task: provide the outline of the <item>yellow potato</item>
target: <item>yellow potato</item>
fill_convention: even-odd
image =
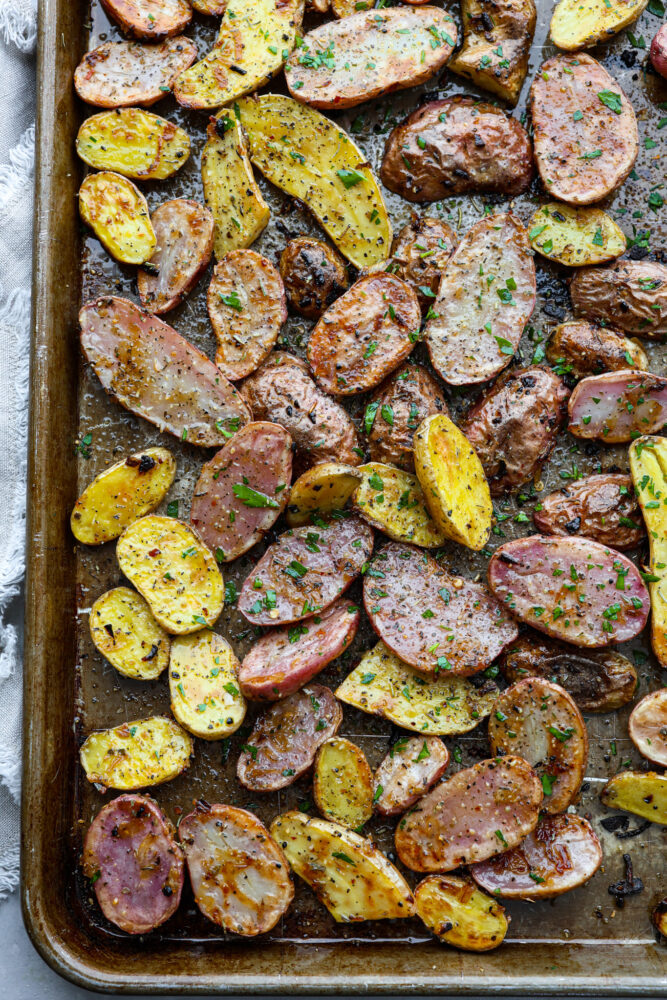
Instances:
[[[416,473],[424,493],[426,505],[436,524],[446,537],[477,551],[483,548],[489,537],[493,512],[489,486],[481,463],[473,447],[454,423],[445,414],[437,414],[426,418],[419,426],[414,437],[414,457]]]
[[[550,29],[551,39],[555,45],[564,50],[569,51],[590,47],[613,36],[638,18],[647,6],[648,0],[561,0],[554,9]]]
[[[130,791],[164,783],[176,777],[189,766],[193,748],[192,738],[172,720],[160,716],[126,723],[114,728],[91,733],[79,750],[81,762],[89,782],[118,790]]]
[[[188,634],[215,623],[221,612],[224,599],[223,577],[214,557],[193,528],[173,518],[149,515],[136,521],[126,529],[117,544],[117,556],[120,569],[146,599],[156,620],[168,632],[174,634]]]
[[[132,523],[157,508],[174,481],[176,470],[176,461],[167,449],[155,447],[133,455],[115,464],[101,473],[89,484],[76,502],[70,518],[71,530],[78,541],[90,545],[98,545],[117,538]]]
[[[438,547],[444,543],[446,536],[432,518],[426,506],[424,494],[416,476],[390,465],[382,463],[369,463],[358,468],[364,478],[352,495],[351,505],[368,523],[384,532],[389,538],[423,547]]]
[[[221,260],[229,251],[248,248],[259,236],[269,222],[270,210],[262,196],[254,176],[242,130],[236,117],[230,113],[222,113],[215,123],[210,123],[207,130],[207,141],[203,149],[201,167],[205,202],[213,214],[215,223],[214,251],[217,260]]]
[[[464,950],[480,952],[490,950],[499,946],[506,935],[508,924],[504,909],[499,903],[468,879],[450,875],[431,875],[422,880],[415,889],[415,906],[417,914],[432,933],[442,941]]]
[[[126,177],[138,179],[164,179],[172,175],[184,165],[190,155],[190,139],[183,129],[152,113],[138,108],[122,108],[107,111],[91,116],[82,125],[77,135],[76,146],[78,155],[90,166],[98,170],[114,171]]]
[[[289,501],[286,511],[286,521],[291,528],[310,523],[313,515],[327,514],[335,510],[342,510],[352,494],[362,480],[362,474],[358,468],[335,462],[327,462],[318,464],[301,475],[291,487]]]
[[[181,73],[173,84],[174,95],[181,105],[194,109],[216,109],[260,88],[281,71],[285,60],[295,46],[296,35],[303,18],[304,0],[251,0],[229,0],[214,47],[204,58]]]
[[[479,692],[469,679],[450,675],[442,672],[435,678],[427,680],[402,661],[381,642],[366,652],[357,666],[347,677],[335,692],[337,699],[370,714],[378,715],[390,720],[402,728],[431,735],[458,735],[469,731],[491,712],[498,691],[494,689],[485,694]]]
[[[328,740],[319,748],[315,762],[313,782],[313,796],[318,809],[326,819],[336,821],[347,827],[357,830],[371,818],[373,810],[373,779],[370,767],[362,750],[347,739],[336,736]]]
[[[624,233],[608,214],[597,208],[582,207],[576,208],[560,202],[550,202],[535,212],[528,226],[532,248],[543,256],[567,266],[574,267],[593,265],[611,260],[626,252],[626,239]]]
[[[331,9],[337,19],[341,19],[364,10],[373,8],[373,0],[331,0]]]
[[[630,467],[635,491],[646,525],[649,541],[650,558],[648,587],[651,599],[651,635],[654,652],[663,668],[667,668],[667,438],[658,436],[644,436],[634,441],[629,448]]]
[[[344,256],[358,268],[369,267],[388,258],[392,240],[391,226],[379,185],[362,152],[344,130],[316,110],[280,94],[265,94],[239,100],[238,107],[242,123],[247,135],[252,161],[270,181],[288,194],[304,202]]]
[[[119,174],[111,172],[101,172],[88,175],[79,191],[79,209],[82,220],[91,227],[102,244],[115,259],[128,264],[141,264],[150,259],[158,242],[151,221],[146,199],[131,181]]]
[[[339,824],[291,811],[275,818],[269,831],[285,854],[293,871],[307,882],[337,922],[344,922],[404,917],[410,917],[414,912],[414,901],[408,885],[400,873],[372,842]]]
[[[170,637],[156,622],[147,603],[140,595],[126,587],[117,587],[103,594],[94,604],[90,613],[89,623],[92,640],[99,651],[119,673],[134,679],[149,680],[157,678],[168,665],[170,650]]]
[[[621,809],[662,825],[667,825],[667,773],[624,771],[609,780],[600,793],[601,800],[607,806],[614,809]]]
[[[221,739],[238,730],[246,714],[246,702],[238,687],[239,663],[229,643],[221,636],[209,630],[201,630],[197,634],[178,637],[172,641],[169,674],[171,709],[177,721],[194,735],[207,740]]]

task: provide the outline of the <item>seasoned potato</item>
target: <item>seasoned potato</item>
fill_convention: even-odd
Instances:
[[[346,678],[335,692],[339,700],[365,712],[386,718],[404,729],[441,736],[462,734],[471,730],[490,712],[498,693],[495,683],[487,681],[480,686],[465,678],[456,676],[444,670],[428,681],[394,654],[382,641],[365,653],[357,666]]]
[[[409,808],[439,780],[449,764],[449,753],[443,741],[435,736],[402,738],[395,742],[375,773],[373,784],[373,809],[385,817],[402,813]]]
[[[371,266],[386,259],[389,253],[392,235],[388,214],[377,182],[363,154],[344,130],[315,110],[283,95],[266,94],[240,100],[238,106],[242,124],[247,133],[252,161],[270,181],[286,193],[303,201],[315,216],[343,256],[359,268]],[[287,135],[292,141],[285,143],[273,141],[276,135]]]
[[[667,25],[663,24],[659,29],[652,41],[650,49],[650,58],[653,68],[662,76],[667,78]],[[666,920],[666,930],[667,928],[667,918]]]
[[[234,733],[242,723],[246,712],[246,702],[238,687],[239,663],[230,644],[221,636],[206,628],[193,635],[180,636],[172,640],[169,667],[169,681],[172,711],[177,721],[192,734],[206,740],[222,739]]]
[[[464,0],[461,7],[464,36],[463,45],[449,62],[448,69],[469,79],[477,86],[498,95],[512,105],[516,104],[528,69],[528,60],[536,23],[536,10],[534,0],[507,0],[502,5],[492,0]]]
[[[296,312],[308,318],[318,319],[322,314],[349,286],[347,271],[344,261],[336,251],[321,241],[303,235],[288,242],[281,255],[279,266],[289,304]]]
[[[270,216],[270,210],[261,193],[254,176],[245,139],[240,124],[233,114],[221,113],[220,117],[210,123],[207,129],[207,140],[202,153],[201,167],[205,202],[215,218],[214,248],[216,259],[221,260],[228,252],[250,246],[260,235],[268,223]]]
[[[412,916],[414,909],[414,901],[408,885],[401,874],[375,846],[371,841],[338,824],[293,811],[276,817],[271,826],[271,834],[285,853],[294,872],[306,881],[337,922],[352,922]]]
[[[227,0],[190,0],[194,10],[200,13],[213,16],[219,16],[224,14],[227,7]]]
[[[139,594],[125,587],[118,587],[107,592],[97,599],[91,609],[89,621],[91,637],[96,647],[118,672],[133,679],[150,680],[157,678],[168,665],[170,652],[170,637],[153,618],[147,603]]]
[[[599,440],[608,445],[629,442],[639,435],[659,433],[667,422],[667,378],[648,372],[637,372],[631,369],[622,369],[618,371],[585,378],[577,384],[568,401],[569,422],[567,430],[577,438]]]
[[[175,77],[193,62],[197,54],[196,45],[188,38],[181,36],[168,39],[159,45],[145,45],[133,41],[107,42],[86,54],[74,73],[74,83],[77,93],[81,99],[95,106],[109,108],[138,105],[148,107],[166,96]]]
[[[623,810],[637,815],[654,823],[667,825],[667,774],[653,772],[623,771],[610,779],[601,791],[600,796],[604,804],[610,808]]]
[[[337,736],[327,740],[319,749],[315,760],[313,780],[313,794],[316,806],[325,818],[356,830],[363,826],[371,817],[373,809],[373,779],[370,767],[362,750],[347,739]]]
[[[312,523],[313,519],[344,508],[347,502],[359,485],[363,477],[362,471],[352,466],[337,462],[323,462],[304,472],[292,486],[286,512],[286,519],[289,527],[296,527]]]
[[[626,238],[623,232],[608,214],[597,208],[577,208],[558,202],[550,202],[536,211],[529,224],[532,248],[549,259],[570,267],[598,264],[618,257],[626,251]]]
[[[79,542],[90,545],[98,545],[117,538],[132,522],[156,509],[163,499],[174,481],[176,470],[176,461],[167,449],[155,447],[130,456],[100,473],[86,488],[76,502],[70,518],[71,531]]]
[[[118,542],[116,551],[120,569],[146,599],[156,620],[168,632],[175,634],[191,633],[215,622],[222,609],[224,594],[223,578],[214,558],[193,528],[173,518],[149,515],[136,521],[125,530]]]
[[[631,477],[618,473],[602,473],[580,479],[543,498],[540,503],[541,509],[534,514],[534,525],[544,534],[564,536],[581,535],[603,544],[620,550],[634,548],[644,540],[645,536],[637,500],[635,496]]]
[[[667,496],[667,440],[663,437],[640,437],[632,443],[629,450],[630,465],[635,489],[647,528],[649,541],[650,559],[648,584],[651,601],[651,625],[653,650],[662,667],[667,669],[667,508],[664,503]]]
[[[134,184],[121,175],[110,172],[99,172],[86,177],[79,191],[79,209],[82,220],[91,227],[102,244],[115,259],[127,264],[142,264],[152,256],[157,240],[151,221],[147,201]]]
[[[440,219],[413,214],[410,222],[404,226],[394,238],[392,245],[391,257],[386,268],[411,285],[417,294],[423,314],[426,315],[436,296],[445,265],[458,241],[456,234],[449,225]]]
[[[189,23],[192,17],[192,10],[188,0],[101,0],[103,8],[120,26],[126,33],[140,39],[148,41],[157,40],[180,33]]]
[[[214,219],[211,210],[195,201],[186,199],[175,199],[161,204],[150,217],[158,242],[158,250],[150,259],[149,266],[139,270],[137,277],[138,289],[143,306],[152,314],[163,314],[179,305],[196,284],[209,262],[213,251],[214,231]]]
[[[416,476],[393,467],[379,463],[369,463],[358,468],[363,479],[352,495],[352,507],[372,526],[378,528],[390,538],[400,542],[408,542],[425,548],[436,548],[444,543],[446,535],[433,518],[426,506],[424,492]]]
[[[667,687],[646,695],[634,708],[630,716],[628,727],[630,737],[641,754],[650,761],[664,767],[667,766]]]
[[[417,886],[414,893],[416,912],[430,931],[443,942],[464,950],[479,952],[491,950],[501,944],[507,932],[509,922],[503,907],[495,900],[479,889],[469,879],[453,876],[431,875],[423,879]]]
[[[449,415],[448,407],[440,386],[430,374],[419,365],[408,363],[391,375],[375,392],[366,408],[364,419],[364,428],[367,434],[372,461],[389,464],[409,472],[414,472],[414,462],[413,445],[415,432],[425,418],[439,413]]]
[[[80,748],[80,759],[89,781],[107,788],[130,791],[170,781],[181,773],[189,766],[193,750],[192,738],[170,718],[156,717],[125,723],[114,728],[91,733]]]
[[[439,414],[427,418],[419,426],[414,437],[414,454],[417,477],[423,489],[426,505],[437,525],[446,537],[477,551],[481,550],[489,539],[493,510],[488,483],[479,458],[463,434],[447,416]]]
[[[553,43],[560,48],[569,51],[591,47],[602,41],[606,41],[636,20],[647,6],[648,0],[579,0],[561,0],[554,9],[551,20],[550,33]]]
[[[667,937],[667,897],[665,897],[654,908],[651,915],[651,919],[654,926],[658,933],[664,937]]]
[[[614,330],[597,326],[585,320],[575,320],[558,325],[549,340],[546,349],[546,357],[553,364],[557,364],[575,378],[581,378],[602,373],[606,371],[616,371],[631,367],[640,370],[648,370],[648,359],[638,342]]]
[[[77,153],[83,161],[95,169],[113,171],[132,179],[153,180],[164,179],[172,175],[184,165],[190,154],[190,139],[183,129],[152,113],[138,108],[123,108],[99,113],[87,119],[79,129],[76,142]]]
[[[575,314],[596,322],[615,327],[636,336],[660,340],[667,331],[667,265],[647,260],[636,260],[622,259],[603,267],[592,267],[578,271],[570,284],[570,294]]]
[[[191,109],[216,109],[258,89],[280,72],[289,52],[294,48],[297,30],[301,27],[304,5],[303,0],[254,0],[253,4],[244,0],[228,0],[214,47],[203,59],[179,75],[174,84],[174,95],[180,104]]]

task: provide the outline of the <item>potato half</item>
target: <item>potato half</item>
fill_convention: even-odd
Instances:
[[[437,547],[443,544],[446,537],[428,511],[423,490],[416,476],[390,465],[381,463],[369,463],[358,468],[364,478],[352,495],[352,506],[368,523],[384,532],[391,539],[429,548]]]
[[[661,825],[667,825],[667,774],[652,772],[626,771],[616,775],[607,782],[600,794],[603,803],[611,808],[624,810]]]
[[[94,169],[114,171],[127,177],[138,179],[164,179],[172,175],[184,165],[190,155],[190,139],[183,129],[152,113],[138,108],[122,108],[99,113],[88,118],[79,129],[76,142],[76,150],[81,159]]]
[[[545,257],[570,267],[589,266],[615,259],[626,251],[626,238],[623,232],[607,213],[597,208],[580,207],[576,208],[560,202],[550,202],[536,211],[529,224],[529,235],[533,249]]]
[[[169,680],[172,712],[179,723],[194,735],[207,740],[221,739],[235,732],[243,721],[246,711],[246,702],[239,689],[238,680],[239,663],[229,643],[219,635],[207,629],[192,634],[175,638],[171,645]]]
[[[138,593],[125,587],[118,587],[107,592],[97,599],[90,612],[89,624],[92,640],[99,651],[119,673],[137,680],[151,680],[157,678],[168,665],[170,650],[170,637],[155,620],[146,601]]]
[[[119,174],[103,171],[86,177],[79,191],[79,209],[82,220],[93,229],[96,236],[111,255],[122,263],[131,264],[141,264],[150,259],[158,242],[151,221],[147,202],[143,195],[131,181]]]
[[[193,745],[191,737],[172,720],[160,716],[126,723],[111,729],[91,733],[80,749],[80,759],[89,781],[115,790],[130,791],[163,783],[173,779],[189,766]]]
[[[313,794],[317,807],[326,819],[336,821],[347,827],[357,830],[371,818],[373,809],[373,779],[371,769],[362,750],[349,740],[336,736],[326,741],[318,751],[315,763],[313,783]]]
[[[648,0],[561,0],[554,9],[550,29],[551,39],[556,46],[567,51],[572,51],[593,46],[601,41],[605,41],[635,21],[646,8]]]
[[[313,515],[320,515],[343,509],[348,500],[363,478],[361,471],[357,468],[339,462],[324,462],[316,465],[302,474],[292,486],[286,513],[286,521],[291,528],[310,523]]]
[[[422,880],[415,889],[415,904],[417,913],[429,930],[443,942],[468,951],[482,952],[498,947],[504,939],[508,928],[508,921],[503,907],[489,895],[478,888],[468,879],[450,875],[431,875]]]
[[[629,449],[630,466],[635,492],[640,505],[648,533],[650,554],[649,577],[647,583],[651,599],[651,635],[654,652],[662,667],[667,668],[667,451],[667,438],[658,436],[643,436],[632,443]]]

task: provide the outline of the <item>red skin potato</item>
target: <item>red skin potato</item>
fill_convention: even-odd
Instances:
[[[663,77],[667,79],[667,22],[660,27],[660,28],[654,37],[651,44],[650,51],[650,59],[654,69]]]
[[[636,434],[649,434],[659,432],[667,421],[667,378],[650,373],[627,369],[582,379],[574,389],[568,403],[569,422],[568,431],[576,437],[590,439],[597,439],[607,444],[630,442]]]
[[[641,754],[650,761],[663,767],[667,767],[667,687],[650,693],[640,700],[634,708],[630,716],[628,727],[630,738]]]
[[[175,308],[195,286],[208,265],[213,251],[214,233],[214,218],[210,209],[193,200],[177,199],[161,204],[153,213],[151,219],[158,243],[158,249],[148,264],[159,271],[154,275],[146,267],[138,269],[137,280],[140,297],[145,310],[153,314],[162,314]]]
[[[416,802],[442,777],[449,763],[449,752],[441,739],[434,736],[417,736],[409,739],[400,747],[394,746],[379,765],[374,776],[374,810],[384,816],[398,815],[404,812]]]
[[[190,22],[192,17],[192,9],[186,0],[101,0],[102,7],[111,18],[117,22],[125,33],[144,41],[158,41],[167,37],[179,34]]]
[[[197,55],[197,48],[191,40],[183,36],[169,39],[159,45],[148,46],[133,42],[107,42],[86,54],[75,71],[74,82],[78,96],[91,105],[103,108],[138,106],[148,107],[167,96],[162,87],[170,88],[173,80],[193,63]]]
[[[534,513],[534,522],[539,531],[545,534],[567,537],[575,535],[582,535],[600,543],[620,550],[633,548],[640,544],[646,537],[639,505],[635,497],[631,477],[620,473],[604,473],[589,476],[565,486],[541,500],[542,510]],[[630,526],[629,520],[636,526]]]

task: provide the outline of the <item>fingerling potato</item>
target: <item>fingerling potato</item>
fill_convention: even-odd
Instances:
[[[313,781],[313,795],[316,806],[325,819],[332,820],[357,831],[371,818],[373,809],[373,779],[370,767],[362,750],[352,742],[342,737],[335,736],[329,739],[319,748],[315,759]]]
[[[373,809],[384,816],[401,814],[409,808],[438,781],[445,771],[449,762],[449,753],[444,743],[436,736],[419,737],[398,740],[392,747],[375,772],[373,783]]]
[[[579,382],[572,393],[568,402],[569,423],[567,430],[576,437],[586,439],[597,439],[608,445],[628,442],[642,434],[660,433],[667,420],[667,378],[648,372],[640,372],[630,369],[622,369],[617,371],[589,377]]]
[[[141,105],[147,107],[164,98],[170,91],[173,80],[196,59],[197,51],[196,44],[184,36],[171,38],[158,45],[144,45],[133,41],[107,42],[86,54],[75,71],[74,83],[78,96],[89,104],[105,108]]]
[[[591,47],[600,42],[606,41],[636,20],[647,6],[648,0],[587,0],[583,3],[579,0],[561,0],[554,9],[552,16],[550,30],[551,39],[558,48],[570,51]]]
[[[557,326],[546,347],[546,356],[550,363],[556,364],[577,379],[607,371],[616,371],[630,367],[640,370],[648,370],[648,358],[637,341],[611,329],[599,327],[585,320],[576,320],[564,323]]]
[[[149,448],[144,452],[134,454],[110,467],[98,475],[86,488],[75,504],[70,519],[71,530],[78,541],[90,545],[98,545],[117,538],[132,522],[157,508],[173,483],[176,472],[176,461],[166,448]]]
[[[192,17],[192,9],[187,0],[101,0],[102,6],[110,17],[118,23],[124,32],[136,38],[148,41],[156,40],[178,34],[188,25]]]
[[[637,336],[660,340],[667,331],[667,266],[650,260],[636,260],[622,259],[603,267],[592,267],[578,271],[570,284],[570,294],[575,314],[596,322],[615,327]]]
[[[189,767],[194,748],[191,736],[172,720],[158,716],[124,723],[114,728],[91,733],[80,748],[80,759],[88,781],[106,788],[130,791],[170,781]]]
[[[364,417],[364,429],[368,438],[371,461],[389,464],[411,473],[415,471],[413,448],[415,431],[426,417],[441,413],[447,416],[449,412],[445,398],[439,385],[429,373],[419,365],[408,363],[392,374],[388,380],[378,387],[366,409]]]
[[[601,263],[618,257],[626,251],[626,239],[624,233],[608,214],[598,208],[576,208],[560,202],[550,202],[536,211],[529,223],[531,245],[540,255],[569,267],[576,267]]]
[[[146,200],[139,190],[128,180],[119,174],[104,171],[87,176],[79,191],[79,209],[82,220],[93,229],[96,236],[111,255],[122,263],[131,264],[142,264],[152,256],[156,246],[157,238],[152,225]]]
[[[208,265],[213,250],[214,228],[214,219],[210,210],[196,201],[184,199],[175,199],[159,205],[151,217],[159,248],[150,259],[148,268],[140,269],[137,276],[139,294],[144,308],[154,314],[162,314],[178,306],[193,288]]]
[[[600,793],[601,801],[608,807],[632,813],[657,824],[667,825],[667,774],[653,772],[623,771],[610,779]]]
[[[541,510],[534,513],[534,522],[539,531],[545,534],[563,536],[581,535],[600,543],[620,550],[633,548],[642,543],[645,537],[638,503],[634,493],[631,477],[620,473],[602,473],[580,479],[545,497],[540,502]]]
[[[140,680],[151,680],[157,678],[168,665],[171,645],[169,636],[154,619],[146,601],[136,592],[124,587],[117,587],[107,592],[97,599],[91,609],[89,620],[91,637],[96,647],[118,672],[125,676]]]
[[[667,689],[663,688],[646,695],[634,708],[629,718],[628,729],[631,740],[643,756],[650,761],[663,767],[667,767]]]
[[[491,950],[501,944],[507,932],[509,921],[502,906],[494,899],[476,887],[469,879],[453,876],[431,875],[423,879],[414,890],[416,912],[429,930],[440,940],[463,950],[479,952]]]
[[[207,629],[203,629],[193,635],[179,636],[172,640],[169,667],[169,681],[172,713],[178,722],[193,735],[206,740],[222,739],[234,733],[242,723],[246,712],[246,703],[238,685],[239,663],[230,644],[221,636]]]
[[[96,114],[87,119],[79,129],[76,142],[77,153],[83,161],[96,170],[110,170],[132,179],[155,180],[168,178],[185,164],[190,154],[190,139],[183,129],[152,113],[138,108],[122,108]]]
[[[352,495],[351,503],[354,510],[372,526],[379,529],[390,538],[400,542],[408,542],[421,547],[432,548],[442,545],[447,535],[438,525],[427,508],[424,492],[417,477],[392,466],[379,463],[369,463],[358,468],[363,478]]]
[[[336,511],[342,510],[364,476],[360,470],[346,464],[337,462],[323,462],[302,474],[291,488],[286,514],[287,523],[291,528],[311,523],[312,519]]]
[[[664,437],[640,437],[632,443],[629,450],[630,465],[633,481],[648,533],[650,557],[648,586],[651,600],[651,634],[653,650],[662,668],[667,667],[667,445]]]
[[[463,46],[458,50],[448,64],[450,70],[469,79],[477,86],[497,95],[512,105],[516,104],[528,69],[528,60],[536,23],[536,10],[534,0],[512,0],[501,5],[491,0],[465,0],[462,4],[462,19],[464,34]]]

